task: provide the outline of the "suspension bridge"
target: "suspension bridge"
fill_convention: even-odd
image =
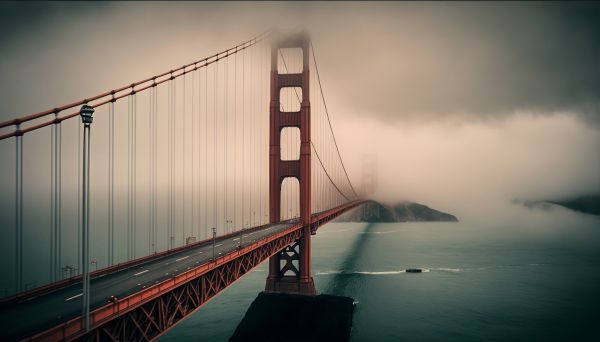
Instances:
[[[306,32],[284,33],[268,32],[211,56],[83,100],[0,123],[0,148],[2,152],[3,189],[8,189],[3,199],[2,291],[0,304],[1,340],[155,340],[260,263],[269,258],[269,272],[264,290],[315,295],[311,266],[311,237],[326,223],[362,203],[349,178],[336,141],[324,95],[314,48]]]

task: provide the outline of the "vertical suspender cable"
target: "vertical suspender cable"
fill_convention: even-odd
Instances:
[[[173,108],[172,109],[173,118],[172,131],[171,138],[172,136],[172,174],[172,216],[171,235],[172,245],[176,244],[175,243],[175,238],[176,216],[176,193],[177,189],[176,176],[176,157],[177,153],[176,144],[176,138],[177,110],[176,103],[177,99],[176,95],[177,83],[175,79],[172,80],[173,85],[172,92],[172,99],[171,103]]]
[[[57,166],[56,175],[56,223],[57,228],[56,239],[56,279],[60,279],[60,271],[62,259],[62,124],[60,121],[56,126],[57,132],[56,136],[57,140],[56,153],[56,168]]]
[[[195,81],[195,77],[196,71],[197,66],[195,65],[193,73],[192,71],[191,92],[191,127],[192,133],[191,138],[191,157],[192,161],[191,174],[192,178],[191,195],[191,223],[190,236],[194,236],[195,226],[195,217],[194,213],[195,207],[195,152],[194,138],[196,135],[194,131],[195,127],[194,122],[194,118],[195,114],[194,109]]]
[[[266,109],[264,106],[266,102],[265,91],[266,88],[264,82],[267,71],[265,67],[265,52],[263,46],[261,56],[261,70],[260,68],[261,82],[260,86],[261,92],[261,104],[259,111],[259,118],[263,119],[259,120],[260,126],[260,131],[259,135],[262,137],[261,146],[261,152],[267,152],[258,154],[262,156],[261,161],[259,164],[261,166],[260,175],[261,179],[260,186],[260,219],[261,225],[267,223],[264,220],[264,210],[265,206],[263,202],[264,198],[263,194],[265,181],[264,177],[264,173],[266,162],[268,162],[268,149],[263,149],[265,145],[265,138],[267,135],[264,131],[265,124],[264,119],[268,110],[268,106]]]
[[[153,195],[153,252],[156,252],[157,248],[157,209],[158,189],[157,185],[158,181],[157,158],[158,134],[158,126],[157,122],[158,110],[158,89],[159,88],[155,87],[154,98],[154,113],[153,136],[154,134],[153,143],[153,167],[154,173],[153,186],[154,190]]]
[[[263,137],[262,132],[262,121],[263,113],[262,109],[263,97],[263,85],[262,81],[263,77],[263,56],[259,43],[256,48],[258,56],[258,62],[257,71],[258,75],[257,96],[257,119],[256,117],[257,125],[257,174],[258,178],[257,180],[258,184],[257,188],[258,202],[257,206],[258,216],[258,223],[259,227],[262,223],[262,198],[263,200],[261,185],[262,187],[262,158],[263,154],[261,149]]]
[[[198,236],[198,240],[200,240],[200,213],[201,215],[200,206],[201,201],[200,198],[200,166],[202,162],[202,158],[200,158],[200,140],[201,134],[200,121],[202,114],[201,104],[202,98],[201,79],[202,73],[200,69],[198,72]]]
[[[223,202],[224,206],[223,209],[224,231],[226,235],[228,232],[227,201],[228,195],[227,193],[228,189],[227,156],[228,156],[227,149],[228,128],[227,124],[228,110],[227,102],[228,98],[228,71],[229,65],[227,56],[224,61],[224,140],[224,159],[224,193]]]
[[[81,125],[78,125],[77,160],[76,168],[77,172],[77,226],[76,224],[77,232],[77,239],[76,243],[77,247],[77,273],[81,272],[82,268],[81,261],[81,244],[79,243],[81,240],[81,230],[82,226],[81,217],[81,171],[80,167],[81,163]]]
[[[171,148],[172,141],[171,137],[172,131],[171,127],[172,125],[172,107],[171,103],[172,99],[172,80],[168,82],[167,106],[168,122],[167,128],[168,150],[167,175],[168,193],[167,197],[168,201],[167,210],[168,213],[167,218],[167,249],[172,249],[171,233],[172,213],[171,198],[172,194],[171,173],[171,164],[172,146]]]
[[[167,210],[167,238],[166,242],[167,242],[166,246],[167,250],[170,249],[170,196],[171,192],[170,183],[170,156],[171,152],[170,145],[170,135],[171,115],[170,104],[171,84],[170,80],[167,85],[167,146],[167,191],[167,203],[168,201]]]
[[[234,102],[234,130],[233,163],[233,217],[232,222],[234,231],[236,229],[237,217],[237,207],[236,194],[237,190],[236,186],[237,172],[237,63],[237,46],[236,48],[236,52],[234,55],[234,96],[233,94]]]
[[[214,224],[213,228],[217,229],[218,210],[217,203],[218,205],[217,186],[218,181],[217,172],[218,159],[217,156],[217,147],[218,143],[217,136],[217,123],[218,113],[217,115],[218,107],[218,78],[219,60],[217,55],[215,66],[214,83],[214,105],[213,112],[214,120],[213,118],[214,130],[214,135],[213,139],[214,143],[213,149],[214,153],[214,199]]]
[[[153,214],[152,210],[153,192],[153,147],[153,114],[154,110],[153,103],[153,95],[156,88],[150,88],[149,93],[148,136],[148,175],[149,173],[148,182],[148,254],[152,254],[153,228]]]
[[[131,233],[132,229],[131,220],[131,162],[132,154],[131,152],[132,124],[131,96],[128,96],[128,111],[127,115],[128,121],[128,132],[127,139],[128,143],[127,154],[127,197],[128,201],[127,208],[127,260],[131,260],[131,242],[132,238]]]
[[[15,213],[15,233],[16,237],[15,256],[15,287],[17,293],[23,291],[23,136],[18,134],[15,138],[16,146],[15,193],[15,204],[16,208]],[[20,130],[20,125],[17,125],[17,130]]]
[[[109,179],[108,190],[109,194],[108,195],[108,260],[107,265],[109,266],[113,265],[114,259],[114,93],[113,95],[113,102],[110,103],[109,108],[109,149],[108,175]]]
[[[350,180],[339,151],[333,130],[331,122],[325,101],[324,95],[321,83],[320,76],[316,60],[315,52],[314,51],[314,47],[311,41],[311,51],[315,67],[316,74],[316,78],[319,85],[319,88],[324,109],[331,133],[333,141],[340,163],[342,169],[353,193],[354,198],[358,198],[355,190]]]
[[[171,193],[172,191],[171,200],[171,229],[170,236],[172,248],[175,247],[175,237],[176,215],[176,193],[177,189],[176,184],[176,174],[175,176],[176,168],[176,115],[177,117],[176,108],[176,80],[174,79],[170,82],[172,82],[171,104],[172,107],[171,112],[172,112],[171,139],[172,140],[171,145],[172,150],[171,157]]]
[[[172,197],[173,193],[172,178],[172,156],[173,152],[172,141],[172,135],[173,131],[172,127],[173,123],[172,102],[173,87],[172,74],[169,83],[167,100],[168,102],[168,168],[168,213],[167,236],[167,243],[168,249],[173,249],[172,232],[172,218],[173,214],[172,209]]]
[[[151,253],[155,253],[157,250],[157,212],[156,208],[158,192],[157,185],[158,173],[157,166],[157,139],[158,141],[157,127],[158,105],[157,106],[158,88],[153,86],[152,101],[152,109],[153,107],[152,116],[152,147],[151,145],[152,153],[152,184],[151,209],[152,213],[151,220],[152,237],[151,242]]]
[[[132,164],[132,195],[132,242],[132,259],[135,259],[136,255],[136,229],[137,195],[137,130],[137,96],[134,92],[133,96],[132,109],[133,114],[132,118],[133,124],[132,128],[133,132],[132,145],[132,153],[133,157]]]
[[[182,245],[185,245],[186,241],[185,232],[185,225],[186,221],[185,210],[186,207],[185,196],[187,188],[186,187],[186,162],[185,164],[186,156],[186,129],[187,131],[186,122],[186,75],[184,72],[183,77],[183,96],[182,113],[183,117],[182,122],[182,184],[181,188],[182,196],[182,232]]]
[[[245,155],[245,148],[246,144],[245,137],[245,56],[246,52],[245,49],[242,52],[242,96],[241,94],[242,102],[242,147],[241,145],[242,163],[241,173],[242,185],[241,201],[242,209],[242,219],[241,224],[242,228],[245,228],[245,178],[246,174]]]
[[[177,148],[175,144],[176,120],[177,113],[174,111],[177,109],[175,105],[175,89],[176,83],[174,78],[171,81],[171,219],[169,237],[171,248],[175,248],[175,196],[177,189],[175,181],[175,163],[177,160],[177,156],[176,154]]]
[[[263,127],[263,121],[264,113],[263,109],[264,93],[263,75],[264,69],[264,55],[259,43],[257,47],[259,55],[259,64],[258,68],[259,80],[258,89],[259,93],[258,98],[258,115],[257,119],[258,129],[258,174],[259,180],[258,193],[259,197],[258,212],[259,212],[258,219],[259,226],[263,224],[263,207],[262,180],[263,158],[264,154],[262,149],[264,137],[262,129]]]
[[[52,282],[56,281],[56,232],[57,228],[56,221],[56,132],[56,123],[51,128],[51,142],[50,146],[51,158],[50,156],[51,162],[51,205],[50,250],[50,269],[49,267],[50,274],[50,278]],[[57,117],[57,113],[55,113],[55,118]]]
[[[264,153],[262,149],[264,137],[263,132],[263,124],[262,119],[264,115],[263,107],[262,107],[264,99],[264,86],[263,82],[264,62],[264,52],[257,47],[259,54],[259,84],[258,119],[257,119],[259,127],[258,129],[259,143],[258,147],[259,155],[258,163],[259,169],[258,173],[259,177],[259,225],[262,225],[263,221],[263,207],[262,180],[263,158]]]
[[[205,239],[209,238],[208,237],[208,67],[205,68],[205,118],[204,131],[205,145],[204,143],[205,150],[204,159],[205,171],[204,176],[205,174],[204,191],[205,197],[204,219]]]
[[[250,197],[250,213],[249,211],[251,225],[254,226],[255,222],[254,223],[253,218],[255,207],[255,197],[254,188],[255,182],[254,167],[255,161],[254,148],[255,150],[254,142],[255,110],[254,106],[255,94],[254,74],[255,60],[254,56],[255,54],[255,49],[253,46],[250,51],[250,97],[250,102],[249,106],[250,110],[250,121],[249,125],[250,131],[250,147],[249,145],[250,153],[250,189],[249,193]]]

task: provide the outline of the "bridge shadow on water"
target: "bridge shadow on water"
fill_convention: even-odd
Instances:
[[[369,234],[375,230],[376,223],[367,223],[363,230],[357,234],[357,236],[347,254],[338,267],[339,272],[337,272],[327,285],[325,293],[342,296],[348,296],[349,294],[347,290],[348,286],[360,275],[354,272],[356,269],[357,261],[364,257],[370,239],[374,238],[375,234]]]

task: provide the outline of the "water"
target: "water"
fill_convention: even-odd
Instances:
[[[350,296],[358,301],[353,320],[352,341],[418,341],[593,340],[600,341],[600,334],[597,329],[597,308],[600,301],[600,218],[558,209],[548,212],[517,208],[506,218],[491,222],[427,223],[365,224],[353,223],[332,223],[324,227],[313,240],[313,271],[318,292]],[[267,268],[266,262],[214,299],[163,337],[160,341],[227,341],[257,293],[264,287]],[[419,274],[404,273],[405,268],[421,267],[426,272]]]

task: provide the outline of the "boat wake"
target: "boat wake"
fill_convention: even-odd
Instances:
[[[399,274],[406,273],[406,270],[401,270],[397,271],[376,271],[372,272],[366,271],[358,271],[352,273],[356,274],[373,275],[394,275]]]
[[[399,231],[395,230],[391,231],[376,231],[370,232],[362,231],[364,232],[359,232],[359,234],[371,234],[375,235],[386,234],[399,233]]]
[[[324,229],[323,231],[319,230],[319,234],[326,234],[341,233],[351,231],[353,230],[351,229],[347,228],[349,229],[330,230]]]
[[[320,271],[315,273],[315,275],[336,275],[340,274],[347,275],[397,275],[407,273],[406,269],[401,270],[383,271],[337,271],[333,270],[327,271]],[[422,271],[418,273],[427,273],[432,271],[435,272],[439,271],[440,272],[461,272],[464,270],[457,268],[417,268]]]
[[[439,271],[454,272],[461,272],[462,270],[463,269],[455,268],[431,268],[431,270]]]
[[[401,270],[383,271],[342,271],[338,270],[320,271],[316,272],[315,275],[331,275],[338,274],[351,275],[355,274],[364,275],[397,275],[407,273],[406,269]],[[464,269],[456,268],[431,267],[429,268],[416,268],[422,271],[419,273],[438,272],[462,272]]]

